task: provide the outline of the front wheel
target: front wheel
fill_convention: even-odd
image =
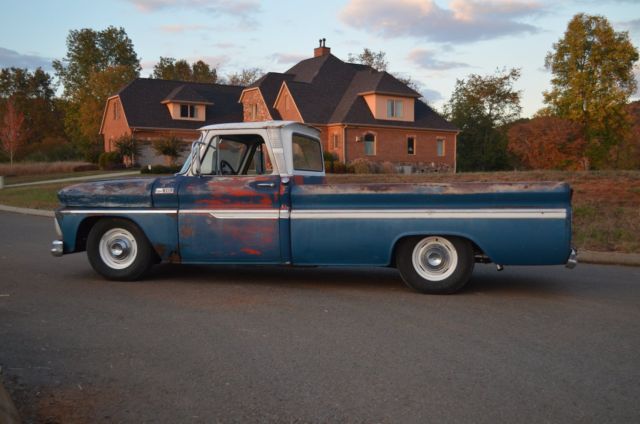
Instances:
[[[475,263],[473,248],[468,240],[455,237],[430,236],[428,237],[413,237],[401,240],[396,251],[396,263],[404,282],[411,288],[422,293],[439,294],[453,293],[459,290],[466,284],[470,277]]]
[[[153,261],[153,252],[144,234],[136,225],[129,221],[116,218],[99,220],[90,231],[87,240],[87,255],[90,263],[94,270],[106,278],[112,280],[129,281],[138,279],[148,270]]]

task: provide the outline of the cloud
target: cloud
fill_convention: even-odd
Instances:
[[[452,0],[449,4],[449,8],[442,8],[432,0],[398,0],[390,2],[383,0],[352,0],[340,11],[339,16],[343,23],[358,29],[363,29],[385,37],[413,37],[437,42],[466,43],[496,38],[507,35],[538,32],[539,28],[521,21],[524,18],[544,13],[544,7],[538,1],[520,0]]]
[[[640,31],[640,19],[636,19],[622,22],[618,23],[623,27],[631,31]]]
[[[456,68],[461,68],[470,67],[467,63],[451,61],[443,61],[436,58],[436,54],[432,51],[423,49],[414,49],[408,54],[407,59],[422,68],[434,70],[446,70]]]
[[[164,32],[171,33],[179,33],[196,31],[203,30],[210,30],[211,28],[210,26],[194,24],[189,25],[181,24],[175,24],[171,25],[164,25],[159,28]]]
[[[303,60],[308,58],[308,55],[294,54],[281,53],[277,53],[270,56],[276,63],[281,64],[288,64],[297,63]]]
[[[154,12],[166,9],[174,9],[179,8],[199,10],[211,14],[225,14],[237,16],[244,19],[250,14],[260,11],[260,4],[258,0],[127,0],[131,3],[139,10],[143,12]]]
[[[427,103],[430,104],[437,102],[444,99],[444,98],[441,93],[435,90],[425,88],[420,91],[420,92],[425,100],[426,99]]]
[[[40,67],[46,70],[52,69],[52,59],[45,57],[36,55],[22,54],[16,51],[0,47],[0,67],[4,68],[11,67],[33,69]]]

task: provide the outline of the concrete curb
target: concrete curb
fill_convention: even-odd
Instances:
[[[632,253],[606,252],[587,251],[587,250],[582,251],[578,250],[578,264],[582,263],[601,264],[617,265],[636,266],[640,266],[640,254]],[[47,217],[53,217],[55,216],[53,211],[14,207],[0,204],[0,211],[24,214]]]
[[[632,253],[605,252],[586,251],[578,251],[578,263],[608,264],[613,265],[640,266],[640,254]]]
[[[11,398],[0,380],[0,423],[7,424],[19,424],[21,421],[19,415]]]
[[[5,205],[0,204],[0,211],[16,213],[22,214],[39,216],[48,217],[54,217],[55,215],[53,211],[26,208],[16,207]]]

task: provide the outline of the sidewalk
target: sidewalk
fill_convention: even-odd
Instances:
[[[13,188],[31,186],[48,184],[69,182],[91,180],[95,180],[102,179],[106,177],[110,178],[115,177],[127,176],[132,175],[140,175],[140,170],[134,171],[126,171],[114,173],[93,175],[77,177],[71,177],[55,179],[51,179],[40,181],[4,185],[4,188]]]

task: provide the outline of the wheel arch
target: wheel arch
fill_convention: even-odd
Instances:
[[[421,238],[434,236],[447,237],[454,237],[467,240],[471,243],[475,254],[486,255],[490,258],[490,256],[480,245],[475,238],[465,233],[447,231],[442,232],[410,232],[399,235],[393,242],[389,255],[389,266],[396,268],[396,256],[398,247],[402,241],[411,238]]]
[[[155,254],[156,258],[156,262],[160,260],[160,255],[155,246],[151,242],[147,234],[144,230],[142,226],[130,217],[122,215],[95,215],[93,216],[88,216],[81,221],[77,229],[75,244],[76,242],[76,252],[86,251],[87,239],[90,232],[95,225],[101,220],[116,219],[130,222],[138,228]]]

